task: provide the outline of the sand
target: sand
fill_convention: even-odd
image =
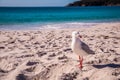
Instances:
[[[3,30],[5,31],[0,30],[0,80],[120,80],[120,24],[119,22],[117,23],[103,23],[91,26],[92,27],[80,28],[59,29],[39,30]],[[82,36],[82,41],[84,41],[95,53],[96,54],[92,55],[85,56],[83,64],[83,68],[81,71],[78,66],[78,56],[72,52],[71,47],[70,49],[71,41],[71,35],[72,31],[76,31],[80,31],[80,32]]]

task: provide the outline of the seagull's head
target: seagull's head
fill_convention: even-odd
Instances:
[[[78,38],[82,38],[83,37],[79,34],[81,33],[77,31],[73,31],[72,33],[72,37]]]

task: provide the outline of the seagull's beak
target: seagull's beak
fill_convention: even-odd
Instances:
[[[79,34],[79,38],[82,38],[81,34],[80,36]]]

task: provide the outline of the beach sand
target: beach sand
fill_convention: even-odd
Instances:
[[[120,80],[120,24],[119,22],[117,23],[103,23],[91,26],[92,27],[80,28],[58,29],[54,29],[44,30],[46,29],[38,30],[8,30],[0,31],[0,80]],[[72,52],[71,47],[70,49],[71,41],[71,37],[72,31],[76,31],[80,31],[80,32],[82,36],[82,41],[84,41],[95,53],[96,54],[92,55],[85,56],[83,64],[83,68],[81,71],[78,66],[78,56]]]

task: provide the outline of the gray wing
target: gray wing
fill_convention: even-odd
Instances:
[[[95,54],[94,51],[92,51],[86,43],[82,42],[81,43],[81,47],[86,53],[91,54]]]

